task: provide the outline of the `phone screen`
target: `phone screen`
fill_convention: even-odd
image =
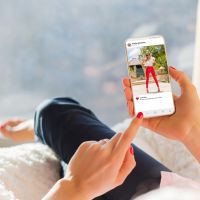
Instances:
[[[167,62],[166,50],[165,45],[164,38],[161,36],[152,36],[144,38],[128,39],[125,44],[126,46],[126,51],[128,67],[128,73],[130,78],[133,95],[134,108],[135,114],[142,111],[145,118],[172,114],[175,110],[171,88],[169,72]]]

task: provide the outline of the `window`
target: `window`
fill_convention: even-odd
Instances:
[[[193,0],[161,1],[157,0],[153,1],[143,0],[138,1],[122,0],[99,1],[87,0],[84,1],[80,0],[59,1],[55,0],[34,0],[28,1],[22,0],[20,1],[7,1],[1,2],[0,11],[0,65],[1,71],[0,76],[1,80],[0,91],[1,96],[0,105],[1,120],[16,116],[33,117],[35,107],[44,99],[59,96],[70,96],[75,98],[83,104],[91,109],[107,124],[112,125],[128,117],[125,99],[123,95],[123,90],[121,84],[121,78],[127,74],[127,69],[124,56],[124,40],[129,37],[143,36],[147,35],[160,34],[164,36],[166,40],[169,63],[174,65],[183,70],[191,77],[192,73],[194,43],[195,35],[195,24],[197,1]]]

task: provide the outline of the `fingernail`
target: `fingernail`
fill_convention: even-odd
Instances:
[[[142,119],[143,118],[143,114],[144,113],[140,112],[137,114],[137,118]]]
[[[133,155],[134,154],[134,150],[132,146],[131,145],[129,149],[131,154]]]
[[[176,70],[176,68],[171,66],[169,67],[172,68],[174,70]]]

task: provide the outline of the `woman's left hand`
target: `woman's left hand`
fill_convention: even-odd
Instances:
[[[132,122],[128,128],[123,134],[121,133],[116,134],[113,138],[96,141],[88,141],[81,144],[76,152],[68,164],[67,173],[65,177],[57,183],[47,195],[44,199],[47,200],[54,199],[59,200],[63,199],[84,200],[89,200],[101,195],[118,186],[122,184],[126,178],[136,165],[135,160],[133,154],[133,149],[131,143],[138,129],[142,122],[142,114],[140,113]]]

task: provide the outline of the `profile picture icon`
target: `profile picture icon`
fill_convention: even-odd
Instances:
[[[130,47],[131,45],[131,43],[128,43],[127,46]]]

